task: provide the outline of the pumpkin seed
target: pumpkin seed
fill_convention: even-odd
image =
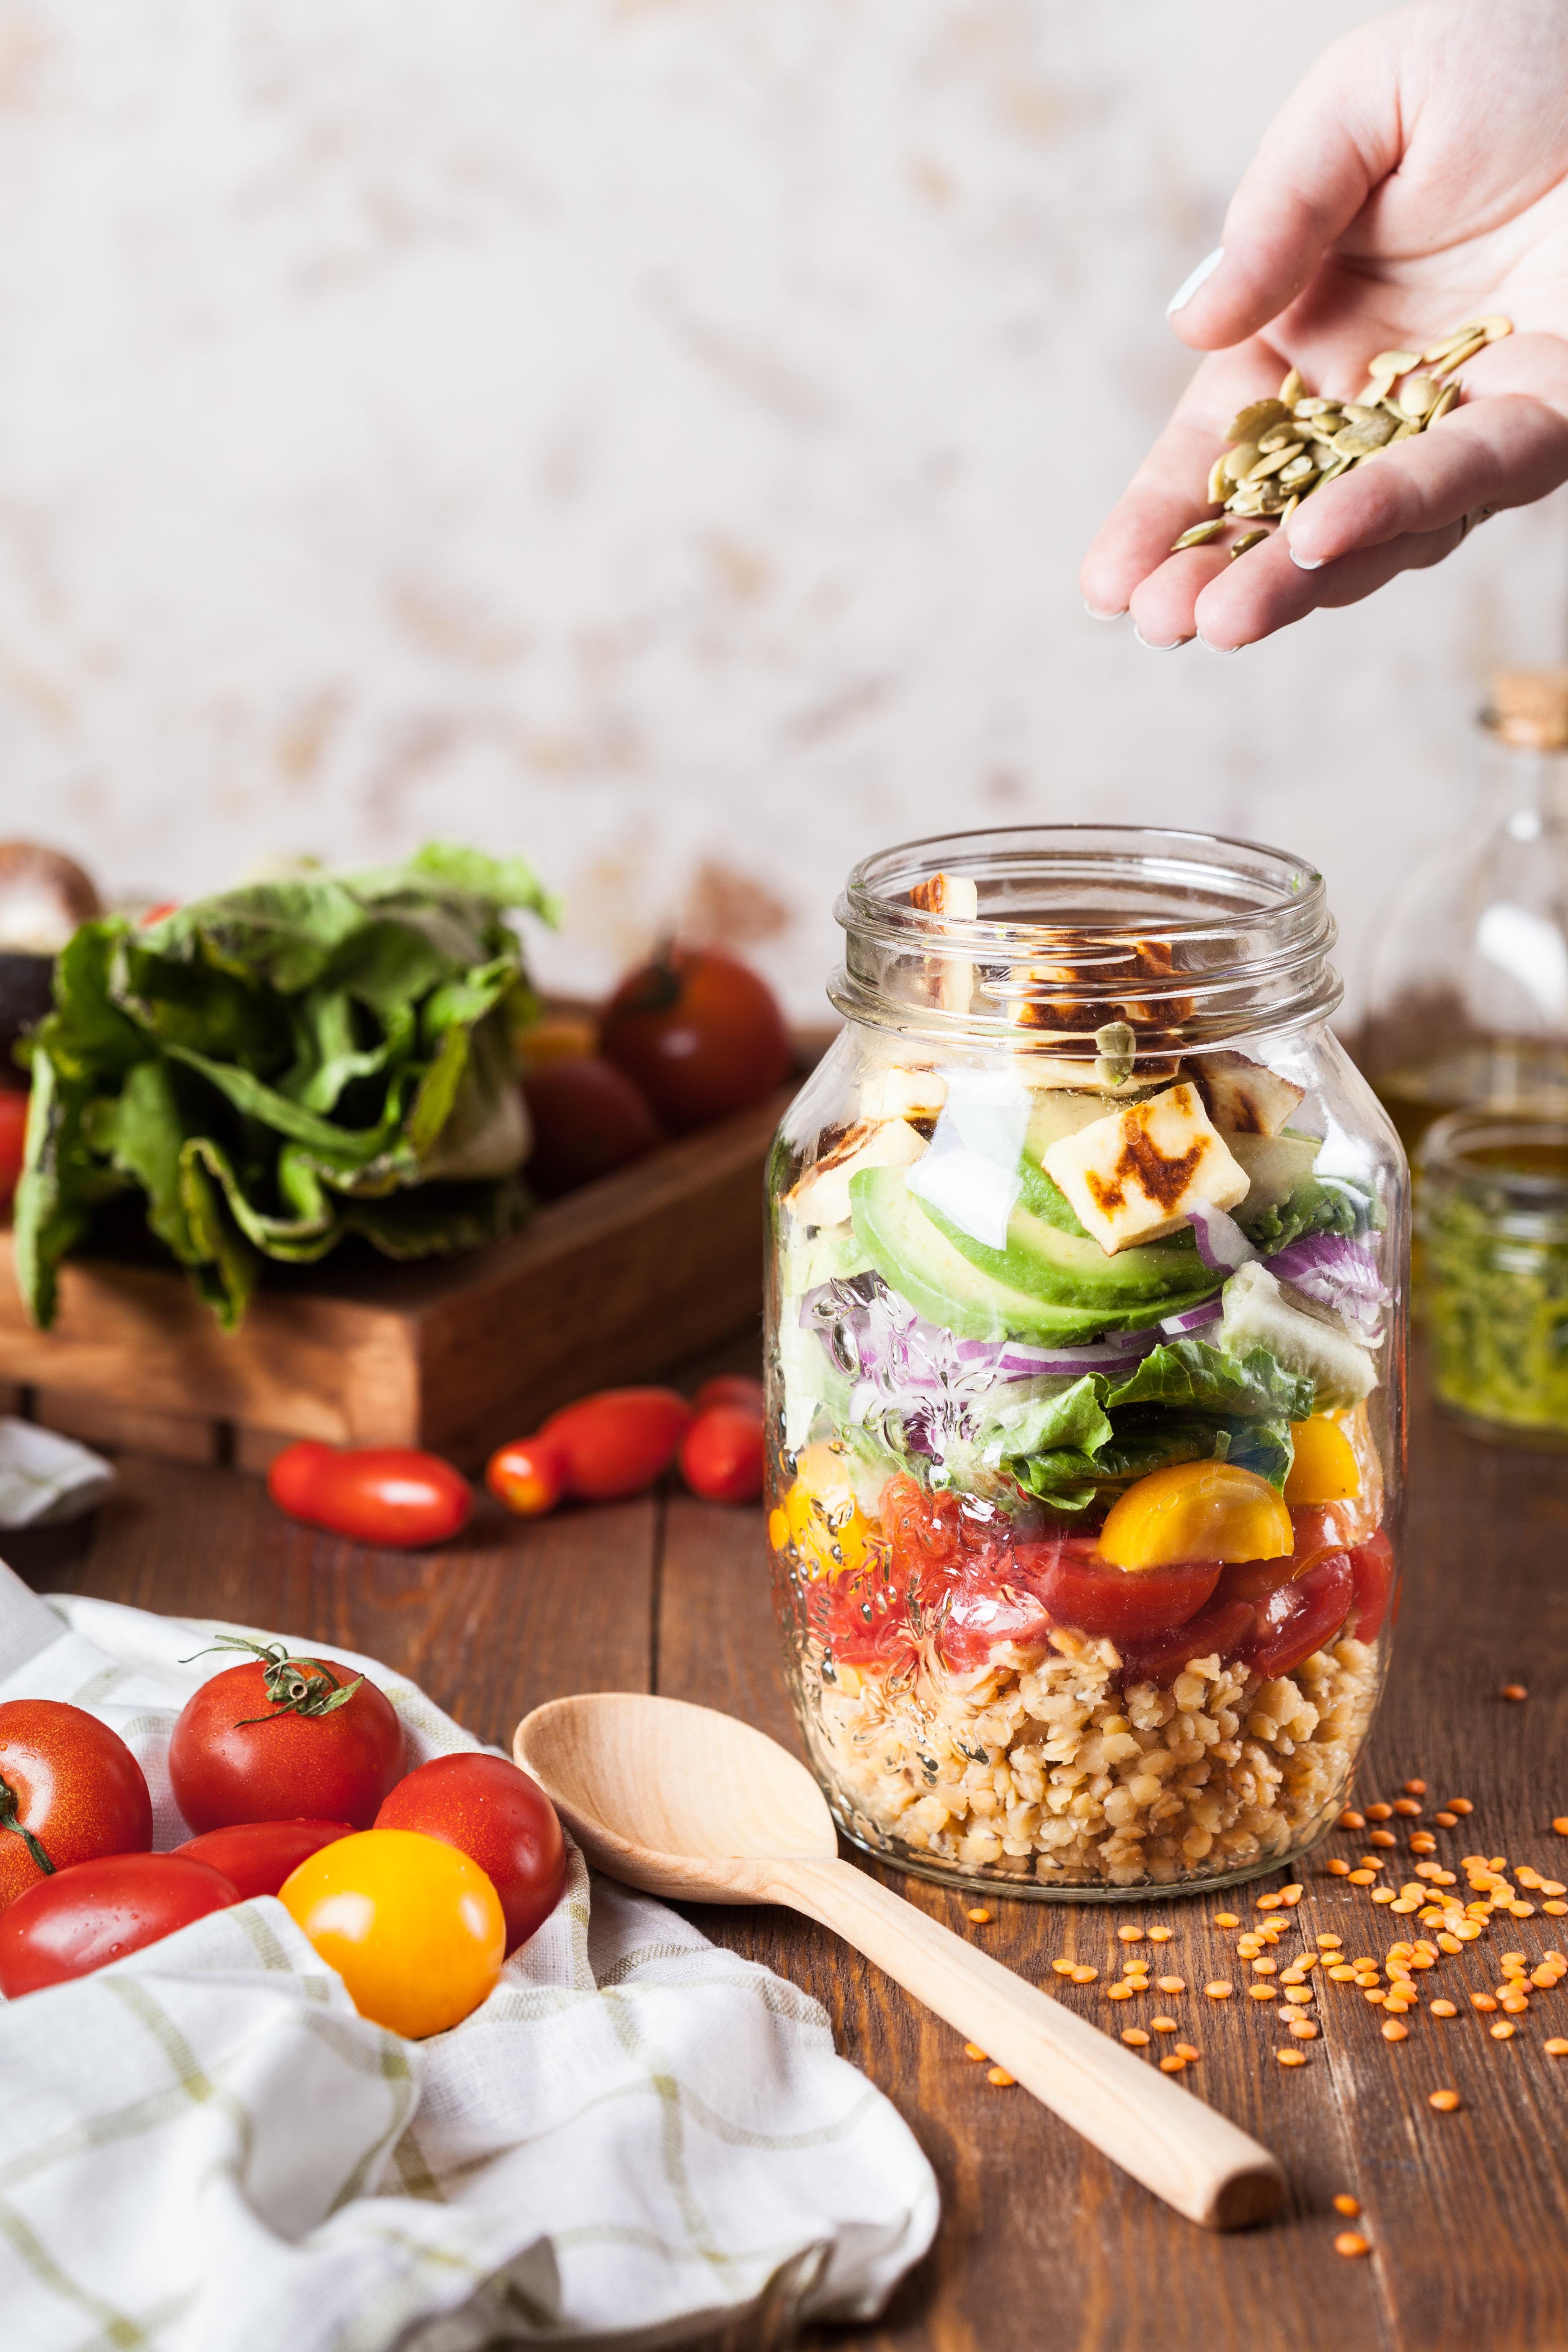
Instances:
[[[1319,417],[1336,408],[1337,404],[1329,398],[1315,395],[1300,398],[1294,404],[1294,414],[1300,420]]]
[[[1378,354],[1367,363],[1369,374],[1396,377],[1404,374],[1419,364],[1421,355],[1415,352],[1395,350]]]
[[[1246,478],[1248,482],[1259,481],[1279,471],[1301,453],[1303,445],[1299,441],[1293,440],[1285,446],[1260,458]]]
[[[1393,420],[1384,415],[1373,415],[1365,420],[1348,424],[1334,436],[1331,446],[1336,453],[1348,457],[1365,457],[1378,451],[1392,438],[1395,429]]]
[[[1465,363],[1485,346],[1486,337],[1479,336],[1471,339],[1448,353],[1442,364],[1442,372],[1446,374],[1450,374]]]
[[[1231,561],[1270,537],[1270,533],[1260,528],[1245,531],[1232,546],[1229,551]]]
[[[1288,405],[1292,404],[1305,393],[1304,381],[1297,369],[1292,366],[1281,383],[1278,398]]]
[[[1281,484],[1296,486],[1316,472],[1317,467],[1314,458],[1303,454],[1281,469],[1279,477]]]
[[[1445,386],[1424,420],[1425,428],[1429,429],[1454,407],[1459,397],[1459,385],[1451,383]]]
[[[1226,456],[1223,451],[1215,459],[1210,472],[1207,487],[1207,498],[1210,504],[1222,504],[1229,493],[1230,482],[1226,473]]]
[[[1228,442],[1257,441],[1270,426],[1288,420],[1290,412],[1285,403],[1273,399],[1264,399],[1254,402],[1238,413],[1223,436]]]
[[[1255,441],[1242,440],[1228,450],[1224,458],[1225,470],[1231,483],[1240,483],[1262,453]]]
[[[1222,516],[1206,520],[1192,526],[1179,536],[1170,551],[1173,554],[1204,544],[1225,528],[1225,518]]]

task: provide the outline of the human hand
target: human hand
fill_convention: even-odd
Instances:
[[[1089,608],[1107,616],[1130,610],[1142,641],[1167,649],[1199,636],[1216,650],[1238,650],[1318,607],[1357,602],[1399,572],[1440,562],[1487,513],[1542,498],[1568,474],[1568,0],[1424,0],[1349,35],[1324,52],[1268,129],[1230,205],[1218,260],[1172,316],[1178,336],[1208,352],[1167,426],[1089,550],[1080,580]],[[1490,314],[1512,319],[1517,332],[1483,349],[1461,370],[1465,398],[1436,425],[1320,488],[1263,543],[1233,563],[1227,551],[1241,529],[1173,556],[1171,544],[1194,522],[1213,515],[1206,483],[1228,420],[1250,401],[1274,394],[1293,366],[1310,393],[1357,398],[1373,353],[1400,347],[1420,352],[1468,320]]]

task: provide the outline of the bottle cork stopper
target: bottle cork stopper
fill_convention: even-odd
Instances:
[[[1495,671],[1491,678],[1491,698],[1486,719],[1503,741],[1526,748],[1558,749],[1568,745],[1568,667],[1546,669]]]

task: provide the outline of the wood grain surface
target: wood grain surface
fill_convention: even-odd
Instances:
[[[1016,2090],[994,2089],[952,2033],[824,1932],[792,1915],[708,1908],[691,1914],[710,1935],[810,1989],[828,2009],[838,2046],[894,2099],[942,2180],[944,2221],[935,2247],[876,2326],[816,2333],[810,2343],[881,2352],[1110,2352],[1156,2344],[1165,2352],[1543,2352],[1568,2345],[1568,2063],[1544,2054],[1545,2039],[1568,2032],[1568,1990],[1535,1991],[1511,2041],[1497,2042],[1467,1996],[1497,1984],[1500,1953],[1568,1947],[1568,1918],[1506,1919],[1424,1976],[1406,2041],[1392,2045],[1355,1986],[1324,1984],[1306,2065],[1283,2070],[1274,2053],[1291,2044],[1269,2005],[1243,1999],[1249,1970],[1214,1916],[1227,1907],[1251,1921],[1258,1887],[1150,1907],[1040,1906],[993,1899],[990,1925],[970,1926],[957,1895],[887,1873],[889,1885],[1110,2031],[1166,2012],[1204,2054],[1181,2080],[1276,2151],[1291,2184],[1285,2216],[1261,2231],[1216,2239],[1175,2218]],[[758,1517],[671,1496],[523,1528],[486,1511],[462,1546],[412,1558],[371,1553],[283,1523],[257,1483],[233,1472],[130,1458],[119,1496],[86,1526],[8,1540],[11,1559],[40,1590],[80,1590],[166,1612],[219,1614],[365,1650],[412,1675],[473,1730],[505,1746],[520,1716],[542,1698],[582,1688],[653,1688],[733,1711],[794,1744],[775,1652]],[[1416,1401],[1406,1581],[1391,1684],[1358,1784],[1358,1801],[1396,1797],[1406,1778],[1426,1780],[1424,1827],[1445,1797],[1467,1797],[1475,1813],[1438,1839],[1440,1861],[1479,1852],[1568,1878],[1568,1843],[1550,1825],[1568,1810],[1568,1461],[1480,1446],[1439,1423]],[[1360,1855],[1366,1838],[1338,1834],[1300,1873],[1307,1889],[1279,1958],[1327,1930],[1379,1959],[1411,1927],[1325,1870],[1327,1854]],[[1123,1958],[1117,1927],[1170,1925],[1158,1971],[1182,1976],[1186,1992],[1110,2005],[1103,1986]],[[1359,2197],[1370,2257],[1336,2256],[1337,2193]],[[1061,1955],[1098,1966],[1100,1980],[1079,1989],[1049,1972]],[[1434,2112],[1426,2095],[1440,2085],[1460,2092],[1458,2113]],[[1406,1877],[1405,1823],[1385,1876]],[[1221,1976],[1237,1988],[1223,2003],[1198,1990]],[[1429,2014],[1436,1995],[1458,2003],[1452,2021]],[[1499,1696],[1516,1679],[1531,1691],[1521,1705]]]

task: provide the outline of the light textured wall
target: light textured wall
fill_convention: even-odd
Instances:
[[[836,941],[830,901],[851,860],[892,837],[1035,817],[1148,817],[1259,835],[1318,857],[1353,942],[1413,841],[1458,813],[1470,769],[1468,727],[1487,664],[1562,652],[1568,557],[1560,507],[1493,522],[1451,565],[1235,658],[1152,653],[1084,614],[1075,583],[1081,548],[1192,364],[1163,326],[1164,298],[1215,236],[1227,192],[1300,50],[1372,11],[1327,0],[1277,38],[1233,0],[0,0],[0,785],[5,825],[73,846],[114,889],[190,894],[276,851],[369,860],[437,833],[528,849],[570,898],[569,927],[541,960],[560,982],[595,987],[672,918],[748,940],[800,1013],[815,1013]]]

